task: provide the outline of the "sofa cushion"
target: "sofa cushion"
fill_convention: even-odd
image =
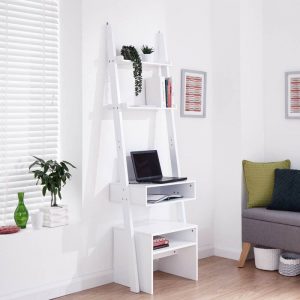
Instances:
[[[275,175],[274,173],[275,169],[290,169],[290,161],[288,160],[276,162],[264,163],[257,163],[249,161],[244,160],[243,163],[244,174],[248,196],[248,208],[257,207],[264,207],[268,206],[271,202],[274,185],[274,179]]]
[[[275,181],[271,204],[267,207],[268,209],[277,210],[291,211],[300,212],[300,170],[291,170],[275,169]]]
[[[250,208],[248,209],[244,209],[242,214],[243,218],[253,219],[262,221],[275,223],[287,225],[300,227],[300,213],[298,212],[282,211],[273,210],[269,210],[265,208]]]

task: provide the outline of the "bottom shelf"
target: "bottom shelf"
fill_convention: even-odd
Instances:
[[[151,220],[134,224],[135,251],[137,264],[137,268],[139,279],[139,286],[141,291],[151,294],[153,293],[153,277],[154,265],[156,270],[194,280],[198,280],[198,234],[197,225],[179,222]],[[128,231],[123,227],[114,227],[114,282],[124,285],[130,286],[128,272],[133,268],[130,260],[130,241],[128,238]],[[162,236],[169,241],[169,246],[164,248],[153,250],[153,238],[158,235]]]
[[[169,247],[153,250],[153,259],[156,259],[172,255],[176,254],[176,250],[177,250],[189,247],[196,246],[196,243],[194,242],[183,241],[177,240],[169,240]]]

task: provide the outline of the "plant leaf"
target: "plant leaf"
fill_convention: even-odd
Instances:
[[[74,168],[76,168],[76,166],[75,166],[69,162],[64,160],[61,162],[69,165]],[[67,171],[68,171],[68,170],[67,169]]]
[[[33,156],[35,159],[43,163],[44,163],[46,162],[42,159],[35,156]]]
[[[36,161],[34,162],[29,166],[29,170],[35,165],[40,163],[37,161]]]
[[[44,196],[46,195],[47,187],[46,185],[45,185],[42,190],[43,197]]]

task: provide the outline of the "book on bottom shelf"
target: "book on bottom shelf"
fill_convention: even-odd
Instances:
[[[166,245],[155,246],[154,245],[153,250],[155,250],[163,248],[169,247],[169,244],[164,244]]]
[[[169,240],[162,236],[155,236],[153,239],[153,250],[154,250],[167,247],[169,246]]]

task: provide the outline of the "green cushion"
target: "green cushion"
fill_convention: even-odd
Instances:
[[[271,202],[274,185],[275,173],[275,169],[290,169],[290,160],[281,161],[279,162],[261,163],[257,163],[243,160],[243,166],[244,174],[248,196],[248,208],[257,207],[264,207],[268,206]]]

